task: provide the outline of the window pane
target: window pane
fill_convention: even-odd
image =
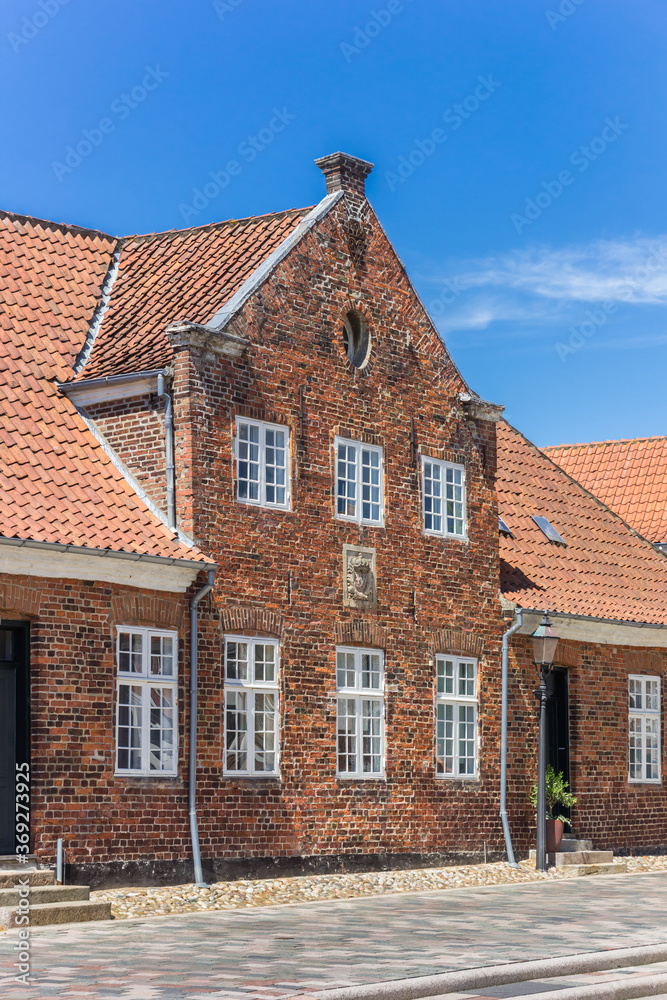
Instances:
[[[458,711],[458,754],[459,762],[458,773],[462,775],[471,775],[475,773],[475,710],[473,706],[464,706],[460,705]]]
[[[361,449],[362,459],[362,519],[367,521],[380,522],[380,454],[377,450]]]
[[[143,672],[143,637],[142,633],[125,632],[119,632],[118,639],[118,649],[119,671],[125,673],[134,673],[138,674]]]
[[[286,500],[286,431],[270,428],[265,428],[265,460],[266,504],[284,504]]]
[[[438,703],[436,707],[436,773],[454,774],[454,705]]]
[[[337,702],[337,767],[339,773],[355,773],[357,769],[356,759],[357,755],[357,732],[356,703],[355,699],[339,698]]]
[[[461,697],[475,697],[475,665],[472,663],[459,663],[459,686],[458,695]]]
[[[376,700],[362,699],[362,769],[364,773],[382,773],[382,749],[381,745],[382,739],[381,735],[382,729],[382,702]]]
[[[275,648],[273,644],[258,644],[254,645],[254,672],[255,680],[259,682],[271,682],[275,681]]]
[[[446,487],[446,529],[448,534],[462,535],[464,522],[463,497],[463,479],[461,470],[447,466],[445,471]]]
[[[454,662],[450,660],[437,659],[436,664],[437,694],[454,694]]]
[[[276,721],[275,710],[275,695],[266,693],[255,692],[255,699],[254,767],[256,772],[272,773],[276,772],[276,757],[275,734]]]
[[[175,765],[174,749],[175,713],[175,693],[171,687],[150,688],[150,740],[149,744],[150,754],[150,770],[169,771],[173,770]]]
[[[647,678],[645,681],[645,688],[646,710],[649,711],[655,711],[659,710],[659,680]]]
[[[237,481],[238,499],[259,500],[259,482],[260,478],[259,453],[259,427],[241,422],[238,425],[238,438],[237,442],[238,456]]]
[[[337,512],[347,517],[355,517],[357,512],[356,505],[356,448],[352,445],[339,444],[337,456]]]
[[[361,663],[362,667],[361,674],[361,685],[362,689],[380,689],[381,685],[380,658],[379,654],[371,654],[363,653],[361,657]]]
[[[248,680],[248,644],[243,642],[228,641],[226,649],[226,678],[232,680]]]
[[[117,747],[118,757],[118,768],[125,770],[141,770],[142,734],[143,711],[142,706],[142,686],[122,684],[119,687]]]
[[[156,675],[170,677],[174,675],[173,645],[173,638],[168,636],[150,636],[150,642],[151,646],[150,671],[152,675]]]
[[[234,691],[227,691],[226,696],[225,741],[226,757],[226,770],[231,771],[248,771],[248,725],[247,696],[246,692]]]
[[[629,775],[631,779],[638,780],[643,777],[643,746],[642,719],[637,717],[630,717],[629,722]]]
[[[642,684],[641,679],[631,677],[628,682],[629,702],[629,707],[632,709],[642,710]]]
[[[337,651],[337,688],[356,688],[355,677],[355,665],[353,652]]]
[[[442,532],[442,515],[441,466],[425,460],[424,465],[424,484],[423,488],[424,496],[424,522],[426,531]]]

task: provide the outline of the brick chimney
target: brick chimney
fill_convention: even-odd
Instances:
[[[372,170],[374,164],[341,152],[337,152],[315,160],[315,164],[321,169],[325,176],[327,193],[333,193],[340,190],[353,192],[365,198],[365,180]]]

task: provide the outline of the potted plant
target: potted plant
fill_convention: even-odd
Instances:
[[[546,849],[547,853],[555,853],[560,849],[565,823],[571,826],[570,820],[559,811],[554,815],[557,806],[570,808],[576,804],[577,798],[569,790],[569,784],[565,781],[563,772],[556,773],[554,768],[550,765],[546,771]],[[538,791],[536,783],[531,792],[530,801],[536,808]]]

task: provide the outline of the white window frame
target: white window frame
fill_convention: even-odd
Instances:
[[[373,780],[385,778],[385,684],[384,652],[379,649],[340,646],[336,648],[336,777],[342,779]],[[355,767],[349,770],[340,770],[341,737],[354,739],[354,751],[344,754],[355,758]],[[354,718],[354,733],[338,731],[343,718]],[[364,756],[379,759],[379,770],[364,770]],[[364,722],[368,717],[372,721],[379,721],[378,732],[364,733]],[[370,671],[366,657],[377,657],[378,671]],[[370,754],[363,752],[369,738],[375,741],[375,751],[372,744]],[[379,673],[377,686],[371,686],[375,672]],[[345,658],[345,666],[341,668],[341,657]],[[368,675],[369,684],[365,683],[364,673]],[[353,708],[353,715],[348,712],[349,708]],[[367,714],[369,707],[371,714]]]
[[[467,498],[465,466],[433,458],[427,455],[422,454],[421,459],[422,515],[423,531],[428,535],[461,539],[467,539]],[[427,493],[427,477],[427,463],[438,469],[440,476],[440,499],[441,510],[439,515],[426,511],[428,497],[434,495]],[[462,532],[448,531],[447,526],[448,519],[447,506],[448,502],[461,503],[461,510]],[[452,483],[453,488],[460,484],[462,496],[459,502],[447,496],[447,471],[461,473],[461,484]],[[427,519],[429,512],[433,516],[439,516],[441,520],[441,528],[427,527]]]
[[[435,756],[436,778],[444,780],[474,780],[479,779],[478,662],[475,658],[448,654],[436,654],[435,701]],[[472,741],[469,735],[464,735],[467,745],[472,742],[474,757],[464,756],[465,761],[473,759],[473,770],[460,773],[462,756],[460,752],[461,724],[473,725]],[[446,768],[446,742],[444,747],[445,753],[439,753],[439,749],[447,738],[446,728],[449,720],[452,725],[452,770],[448,772]],[[451,690],[449,683],[447,664],[452,664]],[[465,711],[466,715],[471,714],[472,718],[461,720],[460,710]],[[451,707],[452,720],[446,719],[447,707]],[[442,686],[439,682],[441,674],[442,667]],[[468,675],[472,666],[472,678]]]
[[[291,505],[291,439],[289,426],[284,424],[276,424],[237,415],[235,423],[234,454],[235,462],[235,489],[237,502],[253,506],[265,507],[270,509],[289,510]],[[240,497],[240,465],[242,460],[240,454],[241,447],[240,432],[241,425],[246,425],[257,429],[259,439],[257,443],[259,451],[258,460],[258,498]],[[267,488],[279,486],[284,484],[267,483],[267,449],[274,446],[265,444],[268,431],[275,432],[281,432],[285,434],[285,463],[284,467],[285,481],[285,502],[278,502],[267,500]]]
[[[225,636],[224,664],[223,753],[223,775],[228,777],[265,778],[280,778],[280,694],[279,690],[280,674],[280,640],[264,637],[230,634]],[[256,721],[256,707],[257,695],[274,695],[274,705],[273,750],[268,752],[275,753],[274,770],[261,770],[256,767],[255,751]],[[228,705],[237,694],[245,694],[247,723],[245,751],[233,750],[227,746]],[[247,643],[247,652],[248,676],[244,678],[228,678],[228,656],[230,643]],[[258,646],[273,647],[274,679],[270,681],[255,679],[256,651]],[[246,769],[228,767],[228,753],[246,752]]]
[[[381,446],[372,445],[346,438],[335,436],[333,448],[335,495],[335,515],[337,519],[370,526],[384,527],[384,473],[383,450]],[[355,449],[355,498],[356,510],[354,515],[339,512],[339,485],[341,481],[339,477],[339,446],[344,446]],[[379,510],[377,519],[363,517],[363,489],[365,485],[377,485],[379,490],[378,501]],[[364,452],[378,457],[378,484],[364,484],[363,479],[363,470],[364,466],[363,457]],[[351,482],[346,477],[345,482]]]
[[[116,714],[115,737],[115,775],[140,776],[156,778],[177,776],[178,770],[179,735],[178,714],[178,635],[176,631],[121,625],[116,627]],[[169,768],[151,768],[151,710],[152,706],[151,697],[154,691],[164,692],[171,701],[171,709],[173,713],[173,766]],[[151,641],[154,637],[171,639],[172,649],[172,675],[151,674]],[[120,767],[119,762],[121,751],[129,748],[120,746],[120,732],[129,729],[138,729],[140,733],[140,754],[141,762],[139,767]],[[121,638],[123,634],[142,637],[142,652],[133,654],[139,658],[140,670],[121,669]],[[140,726],[121,725],[121,714],[126,706],[126,702],[121,702],[121,689],[127,687],[139,689],[139,702],[129,706],[140,709],[141,719]]]
[[[628,781],[632,784],[661,784],[661,678],[656,675],[629,674],[628,679]],[[642,776],[633,775],[633,763],[631,759],[633,736],[639,736],[641,760],[634,765],[641,768]],[[649,736],[655,737],[655,761],[651,762],[656,771],[655,776],[647,777],[647,753]],[[655,731],[649,733],[649,727]]]

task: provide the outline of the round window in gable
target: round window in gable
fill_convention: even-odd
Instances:
[[[363,368],[367,362],[370,354],[370,338],[367,324],[362,314],[356,310],[350,310],[345,317],[343,325],[343,341],[347,360],[356,368]]]

